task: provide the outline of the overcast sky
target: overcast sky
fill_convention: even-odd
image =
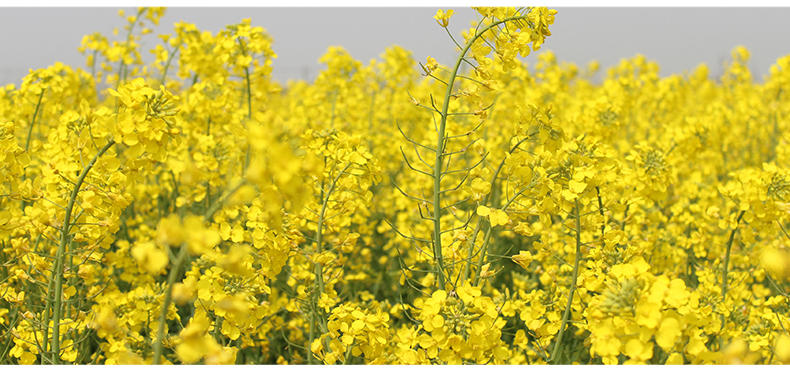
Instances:
[[[553,50],[559,59],[583,65],[597,59],[606,68],[623,59],[640,53],[660,63],[662,75],[693,70],[700,63],[707,63],[715,77],[721,72],[721,66],[735,46],[744,45],[752,52],[751,68],[757,79],[766,74],[777,58],[790,53],[790,8],[560,8],[543,49]],[[454,50],[448,37],[432,18],[437,8],[168,8],[154,34],[171,33],[173,22],[182,21],[194,23],[201,29],[215,32],[227,25],[250,17],[253,25],[263,26],[274,39],[274,49],[278,56],[274,63],[274,79],[284,82],[289,79],[313,78],[321,68],[317,59],[332,45],[344,46],[356,59],[364,62],[379,56],[389,45],[399,45],[412,51],[415,59],[423,62],[427,56],[433,56],[441,63],[450,65]],[[98,31],[112,37],[111,30],[124,25],[117,13],[118,8],[0,8],[0,84],[18,83],[28,69],[45,67],[57,61],[82,68],[84,59],[77,50],[83,35]],[[472,9],[457,9],[450,26],[456,35],[477,16]],[[158,40],[149,35],[143,42],[144,51],[150,50]],[[135,10],[127,8],[127,14]]]

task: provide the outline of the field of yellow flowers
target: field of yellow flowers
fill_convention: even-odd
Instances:
[[[790,93],[790,56],[779,59],[761,84],[754,81],[747,66],[749,51],[736,47],[722,77],[713,80],[704,66],[686,75],[658,76],[658,66],[642,57],[624,60],[593,83],[597,68],[561,63],[549,52],[521,59],[541,47],[557,12],[546,8],[478,8],[479,21],[461,35],[448,34],[458,53],[452,66],[441,66],[431,57],[418,65],[409,51],[394,46],[366,65],[339,48],[330,48],[321,61],[326,66],[314,82],[272,82],[272,38],[247,20],[214,34],[177,22],[173,34],[159,36],[152,63],[143,63],[139,44],[165,10],[140,7],[115,41],[100,34],[86,35],[79,50],[87,57],[87,69],[57,64],[30,72],[20,84],[0,87],[0,364],[94,363],[474,364],[663,364],[782,363],[790,361]],[[436,12],[437,33],[447,29],[453,11]]]

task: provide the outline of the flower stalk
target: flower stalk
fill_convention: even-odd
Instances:
[[[110,140],[92,159],[87,166],[83,168],[73,188],[65,211],[64,220],[61,229],[61,236],[55,258],[55,262],[53,267],[54,287],[53,324],[51,343],[52,343],[53,361],[56,364],[60,363],[59,352],[60,354],[60,324],[62,311],[63,295],[63,270],[66,251],[66,246],[69,241],[69,233],[71,226],[71,215],[78,195],[81,187],[90,170],[91,170],[101,156],[115,144],[115,140]]]
[[[554,346],[551,356],[550,361],[556,363],[559,352],[562,345],[563,335],[570,317],[571,308],[576,288],[578,275],[579,265],[581,258],[581,228],[579,204],[578,199],[576,199],[574,209],[576,225],[575,242],[576,240],[576,250],[571,282],[569,289],[568,298],[563,315],[561,325]]]

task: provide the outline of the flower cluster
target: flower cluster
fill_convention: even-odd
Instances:
[[[642,56],[625,59],[599,76],[597,63],[584,68],[560,61],[550,52],[534,53],[548,40],[557,10],[532,8],[476,8],[480,19],[456,38],[449,29],[454,10],[439,10],[433,18],[458,49],[453,65],[444,66],[429,55],[421,65],[403,48],[391,47],[366,64],[341,47],[330,47],[319,62],[325,66],[314,81],[273,82],[273,39],[247,19],[213,34],[181,21],[170,35],[147,36],[165,11],[159,8],[141,8],[125,19],[124,35],[88,35],[82,41],[87,70],[58,64],[32,71],[16,85],[0,86],[0,362],[12,364],[319,364],[774,364],[790,362],[790,93],[790,57],[779,58],[762,82],[755,82],[747,66],[749,51],[736,47],[721,78],[711,78],[705,65],[685,75],[659,76],[658,65]],[[152,45],[153,62],[144,64],[142,45]]]

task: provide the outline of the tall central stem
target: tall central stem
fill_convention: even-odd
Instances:
[[[434,261],[436,265],[436,273],[438,276],[440,289],[445,289],[445,282],[441,235],[441,216],[442,212],[441,201],[441,181],[443,174],[443,157],[446,155],[445,150],[446,139],[445,134],[450,100],[452,96],[453,87],[461,64],[464,60],[466,54],[473,44],[486,32],[492,28],[504,23],[516,20],[525,19],[527,16],[517,16],[507,18],[494,22],[480,30],[467,42],[458,56],[448,81],[441,112],[440,122],[437,132],[437,139],[435,156],[433,177],[434,181],[433,192],[433,216],[434,228],[433,235]]]
[[[60,324],[62,308],[63,282],[63,272],[66,249],[66,245],[69,240],[69,235],[71,224],[71,215],[78,195],[81,187],[88,173],[93,167],[99,158],[116,143],[111,139],[104,147],[102,147],[80,174],[71,192],[68,204],[65,210],[64,221],[61,227],[61,237],[56,254],[53,271],[54,279],[54,297],[52,339],[53,363],[58,364],[60,361],[59,355],[60,351]]]
[[[555,363],[558,361],[557,358],[562,342],[565,329],[570,318],[570,314],[574,295],[577,283],[579,266],[581,255],[581,228],[579,204],[578,198],[576,199],[574,208],[575,212],[575,219],[576,233],[575,237],[576,245],[576,249],[571,284],[569,288],[568,298],[561,322],[561,326],[552,352],[550,360]]]

